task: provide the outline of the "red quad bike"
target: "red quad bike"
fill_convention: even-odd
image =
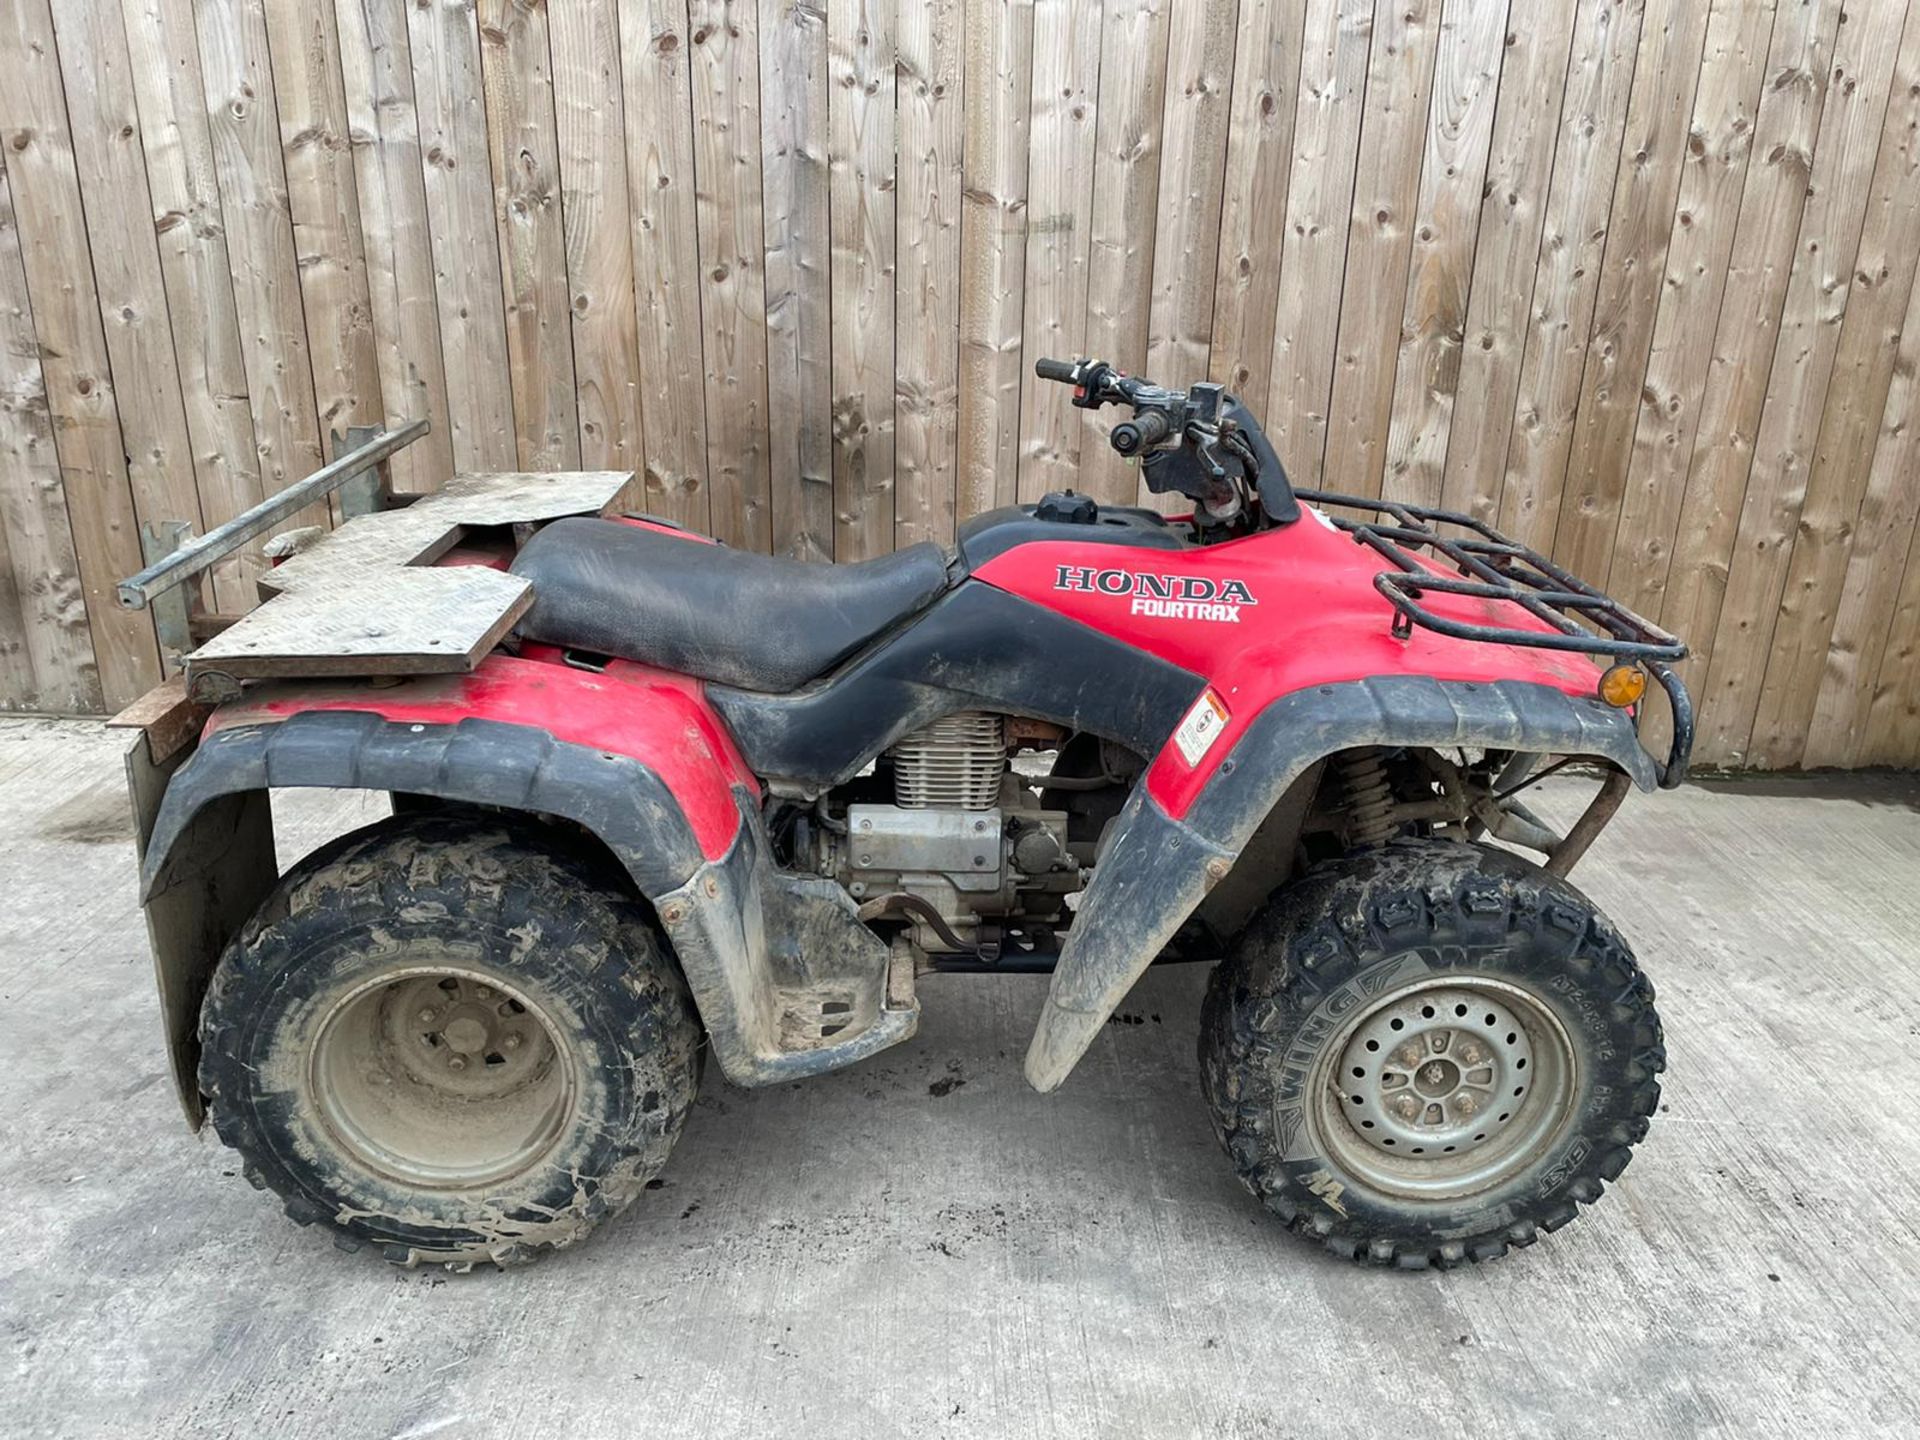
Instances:
[[[765,1086],[850,1066],[915,1034],[915,977],[930,971],[1051,972],[1024,1068],[1037,1091],[1059,1087],[1149,964],[1215,960],[1198,1039],[1200,1082],[1230,1164],[1285,1227],[1347,1256],[1411,1268],[1493,1258],[1569,1221],[1621,1174],[1656,1109],[1665,1054],[1652,990],[1619,932],[1566,877],[1630,789],[1679,784],[1693,731],[1677,641],[1546,559],[1463,514],[1293,489],[1256,419],[1218,384],[1166,390],[1097,362],[1039,362],[1084,407],[1123,406],[1110,443],[1193,512],[1173,517],[1066,493],[966,521],[956,541],[840,566],[745,554],[652,520],[590,517],[473,528],[437,564],[531,592],[531,605],[464,668],[427,674],[291,664],[240,684],[188,655],[189,698],[147,705],[130,759],[147,909],[176,1076],[193,1123],[205,1116],[292,1218],[403,1264],[513,1263],[574,1242],[633,1201],[668,1160],[709,1059],[737,1086]],[[395,812],[276,874],[267,795],[274,786],[389,791]],[[1527,787],[1568,765],[1599,776],[1598,796],[1563,836],[1527,807]],[[1641,699],[1651,676],[1667,694],[1673,741],[1662,758],[1640,743]]]

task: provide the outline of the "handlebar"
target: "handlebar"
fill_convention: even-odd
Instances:
[[[1134,419],[1116,424],[1109,433],[1109,444],[1125,459],[1139,456],[1171,435],[1180,426],[1176,414],[1186,399],[1183,393],[1167,391],[1136,377],[1129,377],[1105,362],[1088,360],[1068,361],[1041,357],[1034,365],[1037,377],[1075,386],[1074,406],[1094,410],[1109,404],[1129,405],[1135,410]]]
[[[1269,524],[1287,525],[1298,519],[1300,512],[1279,459],[1254,416],[1221,384],[1201,381],[1183,390],[1167,389],[1141,377],[1130,376],[1101,360],[1038,358],[1034,364],[1037,377],[1074,386],[1073,406],[1092,411],[1114,403],[1131,408],[1132,415],[1109,430],[1109,444],[1122,458],[1141,460],[1146,487],[1156,493],[1179,493],[1196,501],[1196,514],[1203,523],[1231,531],[1253,502]]]
[[[1122,457],[1131,457],[1165,439],[1173,430],[1173,420],[1164,410],[1147,410],[1139,413],[1135,420],[1117,424],[1112,428],[1109,438],[1111,446]]]

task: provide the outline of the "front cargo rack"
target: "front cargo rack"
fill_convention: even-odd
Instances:
[[[1369,512],[1373,519],[1327,513],[1326,519],[1384,557],[1394,568],[1376,574],[1374,585],[1394,608],[1393,634],[1405,639],[1416,625],[1454,638],[1581,653],[1642,664],[1666,692],[1672,713],[1672,745],[1660,773],[1663,788],[1678,785],[1685,774],[1693,740],[1694,722],[1691,697],[1670,664],[1688,654],[1684,642],[1537,552],[1469,514],[1384,499],[1300,488],[1296,497],[1313,504]],[[1510,602],[1552,627],[1555,633],[1465,621],[1438,614],[1421,602],[1430,592]],[[1415,557],[1414,550],[1426,550],[1458,567],[1458,576],[1437,573]],[[1438,524],[1469,532],[1459,537],[1440,534]]]

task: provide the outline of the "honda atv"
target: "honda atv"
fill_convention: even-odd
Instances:
[[[1198,1039],[1200,1082],[1229,1163],[1288,1229],[1351,1257],[1415,1268],[1491,1258],[1565,1223],[1620,1175],[1656,1108],[1664,1056],[1652,990],[1619,933],[1566,877],[1630,789],[1679,784],[1693,733],[1676,640],[1536,553],[1463,514],[1293,488],[1254,415],[1218,384],[1166,390],[1093,361],[1039,363],[1083,407],[1121,406],[1110,444],[1190,514],[1102,504],[1072,491],[969,519],[950,548],[925,543],[863,564],[819,565],[737,551],[659,521],[616,514],[621,476],[467,477],[406,507],[379,482],[386,457],[425,426],[370,439],[286,494],[203,539],[174,544],[121,590],[128,604],[154,603],[322,491],[344,488],[346,524],[276,545],[265,605],[235,622],[177,605],[159,617],[185,672],[125,715],[147,911],[174,1070],[191,1121],[205,1117],[292,1217],[402,1263],[512,1263],[576,1241],[631,1202],[666,1162],[710,1061],[736,1086],[764,1086],[851,1066],[914,1035],[922,973],[1050,971],[1024,1070],[1036,1090],[1060,1087],[1149,964],[1214,962]],[[277,786],[387,791],[394,813],[277,873],[268,795]],[[1563,835],[1527,807],[1528,786],[1569,768],[1598,777],[1598,794]],[[1643,748],[1638,727],[1650,678],[1664,691],[1671,747]]]

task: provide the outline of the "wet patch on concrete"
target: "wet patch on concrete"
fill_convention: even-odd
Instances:
[[[133,841],[134,835],[133,821],[128,800],[124,792],[115,787],[101,785],[90,787],[72,796],[45,814],[38,827],[39,836],[48,840],[82,844],[114,844]]]

